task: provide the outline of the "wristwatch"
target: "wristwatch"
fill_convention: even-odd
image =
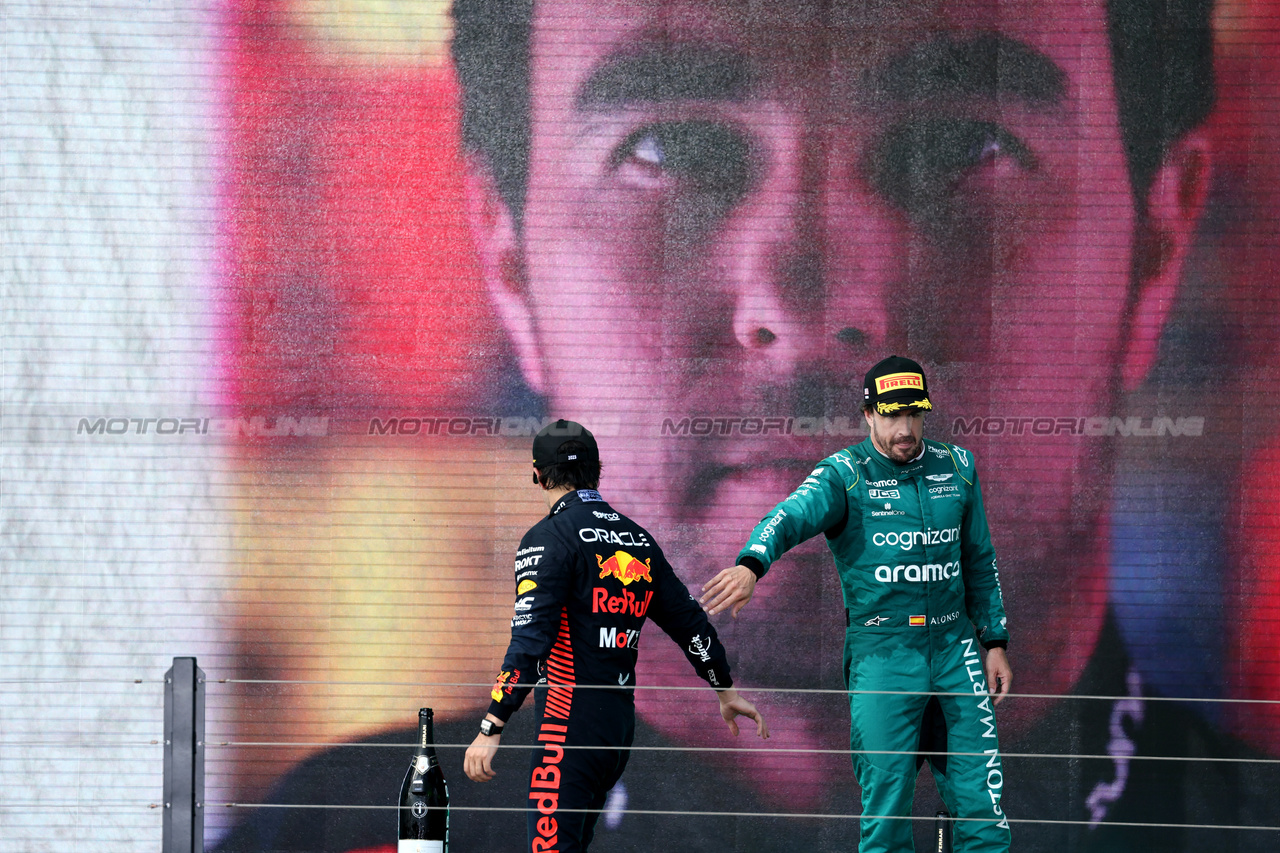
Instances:
[[[480,724],[480,734],[487,736],[500,735],[504,727],[488,719],[483,719]]]

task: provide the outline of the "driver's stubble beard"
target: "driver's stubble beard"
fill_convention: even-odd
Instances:
[[[897,428],[892,426],[888,432],[878,429],[875,419],[870,419],[868,422],[873,441],[879,450],[892,461],[898,464],[905,464],[910,462],[920,455],[923,448],[923,435],[909,447],[905,449],[901,449],[892,443],[894,437],[897,433]]]

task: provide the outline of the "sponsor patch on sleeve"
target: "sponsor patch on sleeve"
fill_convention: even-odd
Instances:
[[[514,688],[507,683],[518,681],[519,673],[517,672],[501,671],[498,676],[491,692],[491,696],[494,701],[502,702],[503,694],[511,694]]]

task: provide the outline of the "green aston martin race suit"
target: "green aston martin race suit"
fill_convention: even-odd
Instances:
[[[738,559],[761,575],[789,549],[820,533],[825,535],[840,575],[847,616],[844,669],[851,707],[851,746],[863,800],[860,852],[912,850],[911,821],[891,817],[910,815],[924,713],[934,691],[946,730],[947,757],[930,763],[940,791],[952,814],[963,819],[954,824],[957,851],[1008,850],[1010,828],[1000,805],[1003,777],[993,713],[979,648],[1007,644],[1008,634],[997,569],[973,456],[961,447],[925,440],[922,455],[909,464],[894,464],[867,440],[822,460],[800,486],[757,525]]]

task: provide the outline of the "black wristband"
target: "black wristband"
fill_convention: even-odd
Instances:
[[[738,564],[747,567],[758,579],[762,577],[765,571],[761,562],[757,559],[749,555],[744,555],[738,559]]]
[[[983,643],[983,648],[987,650],[998,648],[1007,650],[1007,640],[995,640],[988,643]]]

